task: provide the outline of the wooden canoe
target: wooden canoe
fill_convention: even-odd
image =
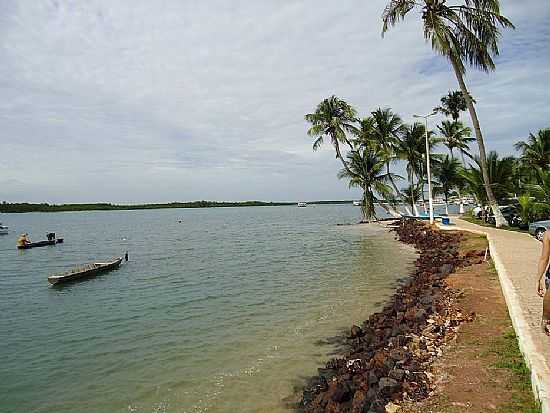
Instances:
[[[48,277],[48,282],[53,285],[97,276],[98,274],[115,269],[119,267],[123,259],[122,257],[119,257],[110,262],[98,263],[93,263],[80,268],[77,268],[70,271],[62,274],[54,275]]]

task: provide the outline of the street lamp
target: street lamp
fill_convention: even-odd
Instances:
[[[433,225],[434,221],[433,201],[432,192],[431,174],[430,165],[430,153],[429,149],[428,128],[428,118],[437,114],[433,112],[425,116],[417,115],[413,115],[414,118],[423,118],[425,122],[425,133],[426,153],[427,175],[428,181],[429,203],[429,215],[430,225]]]

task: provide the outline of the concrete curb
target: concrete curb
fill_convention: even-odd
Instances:
[[[497,250],[494,242],[490,234],[482,230],[469,229],[458,226],[444,226],[437,223],[438,229],[445,230],[464,231],[483,235],[487,238],[491,255],[496,269],[512,323],[517,336],[520,349],[524,357],[525,361],[531,372],[532,389],[536,399],[540,401],[542,413],[550,413],[550,371],[544,358],[536,349],[529,326],[524,315],[516,290],[502,261]]]

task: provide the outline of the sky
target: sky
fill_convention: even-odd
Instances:
[[[104,0],[70,1],[0,0],[0,200],[15,202],[162,202],[199,200],[263,200],[286,201],[329,199],[350,199],[358,196],[336,177],[340,166],[329,143],[314,153],[303,114],[312,112],[321,100],[334,94],[352,104],[362,117],[379,107],[390,107],[409,123],[413,114],[427,114],[449,90],[457,89],[456,79],[445,59],[435,55],[424,41],[416,13],[381,38],[381,16],[386,0],[310,1],[288,0],[238,1],[172,1]],[[513,144],[541,128],[550,127],[550,6],[549,0],[503,0],[501,11],[515,23],[517,30],[504,32],[496,73],[468,72],[467,81],[477,105],[487,148],[503,154],[514,154]]]

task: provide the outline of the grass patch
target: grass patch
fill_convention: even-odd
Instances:
[[[511,400],[500,407],[500,412],[507,413],[540,413],[541,409],[540,405],[534,398],[531,388],[530,372],[524,361],[523,356],[520,351],[516,336],[514,330],[510,329],[501,336],[496,339],[491,352],[496,356],[496,360],[494,364],[495,368],[508,370],[511,374],[511,379],[508,384],[507,390],[511,391]]]

